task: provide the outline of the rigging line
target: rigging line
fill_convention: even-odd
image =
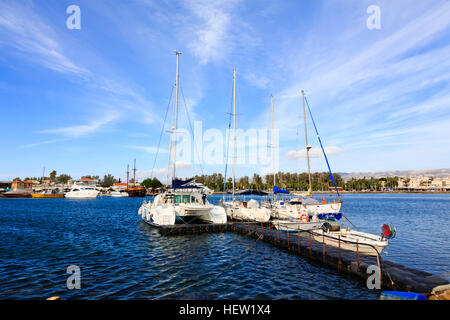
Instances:
[[[153,177],[153,173],[156,163],[157,157],[159,153],[159,150],[163,134],[165,125],[167,118],[168,112],[170,107],[172,96],[173,96],[174,86],[172,86],[171,92],[167,108],[166,113],[164,118],[164,122],[162,127],[159,139],[157,150],[150,177]]]
[[[230,108],[229,119],[228,128],[227,145],[225,163],[224,183],[223,192],[223,197],[225,197],[226,186],[227,182],[226,180],[227,176],[228,163],[229,155],[230,138],[231,132],[231,128],[233,112],[233,98],[232,100],[233,94],[233,89],[232,89],[230,102],[231,100]]]
[[[313,117],[312,114],[312,113],[307,99],[305,95],[305,99],[308,109],[309,113],[313,123],[317,136],[319,142],[325,158],[328,168],[330,175],[330,177],[335,187],[335,189],[340,199],[341,197],[341,196],[339,192],[330,167],[326,154],[321,141],[320,136]]]
[[[194,138],[194,133],[187,106],[184,95],[183,89],[180,85],[180,90],[182,94],[183,102],[184,102],[185,110],[188,120],[191,131],[192,137]],[[196,144],[196,140],[194,139],[194,148],[196,152],[198,160],[199,160],[199,164],[202,175],[204,175],[204,174],[201,163],[200,158]],[[194,162],[195,164],[195,161]]]

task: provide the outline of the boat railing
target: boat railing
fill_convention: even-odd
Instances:
[[[333,247],[332,245],[326,243],[325,238],[334,240],[338,242],[338,253],[339,255],[338,266],[339,269],[342,265],[342,261],[341,254],[344,249],[347,253],[352,251],[341,248],[341,243],[356,245],[356,264],[357,272],[360,272],[360,256],[362,253],[360,251],[361,246],[369,247],[373,249],[376,254],[378,270],[379,271],[380,283],[382,282],[382,273],[383,269],[382,264],[382,258],[380,253],[377,248],[373,245],[368,243],[362,243],[358,241],[344,240],[341,239],[340,234],[338,237],[332,236],[327,234],[323,231],[321,235],[322,237],[321,241],[314,239],[314,241],[322,243],[322,252],[323,260],[325,263],[326,251],[326,246]],[[290,236],[293,232],[297,232],[298,244],[298,249],[301,250],[300,242],[301,234],[306,233],[309,240],[309,253],[312,257],[312,241],[314,236],[313,231],[309,230],[302,230],[299,228],[296,230],[286,231],[281,231],[278,223],[278,240],[280,243],[281,239],[280,233],[285,232],[287,235],[288,247],[290,246],[289,243]],[[261,223],[261,230],[263,230],[263,226]]]

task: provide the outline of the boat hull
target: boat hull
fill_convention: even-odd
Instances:
[[[243,221],[266,222],[270,221],[271,213],[270,209],[262,207],[260,208],[247,208],[239,206],[226,207],[226,213],[229,218],[234,220]]]
[[[292,232],[301,231],[307,231],[311,230],[318,229],[322,226],[323,222],[303,222],[276,220],[272,220],[272,224],[277,230],[284,231]]]
[[[34,192],[31,196],[33,197],[31,198],[64,198],[64,194],[36,194]]]
[[[371,234],[360,232],[355,231],[345,232],[337,231],[339,232],[325,232],[322,230],[320,231],[312,231],[313,236],[316,241],[321,242],[325,241],[325,244],[340,248],[346,250],[353,251],[357,251],[361,254],[376,256],[381,253],[389,244],[387,240],[382,240],[381,238]]]
[[[8,198],[31,198],[31,192],[21,191],[11,190],[13,191],[9,191],[2,193],[3,197]]]
[[[69,199],[96,199],[98,196],[98,192],[96,193],[79,193],[81,194],[73,193],[70,192],[66,194],[65,197]]]
[[[145,197],[147,192],[145,188],[141,187],[133,187],[125,190],[129,197]]]

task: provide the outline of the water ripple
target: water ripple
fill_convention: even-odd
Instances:
[[[96,200],[80,201],[65,199],[0,199],[0,299],[41,299],[59,294],[63,299],[154,299],[165,295],[163,299],[378,299],[379,292],[368,290],[363,283],[340,275],[335,271],[246,236],[230,233],[171,236],[163,236],[155,229],[142,222],[136,212],[142,200],[130,198],[104,198]],[[387,259],[449,278],[450,245],[445,237],[430,237],[433,231],[449,235],[450,195],[347,195],[344,204],[345,214],[364,231],[379,233],[381,224],[391,221],[397,228],[398,237],[390,242]],[[65,283],[69,276],[66,272],[68,265],[78,265],[81,270],[81,290],[68,290]]]

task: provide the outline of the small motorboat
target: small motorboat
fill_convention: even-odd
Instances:
[[[312,230],[311,232],[315,240],[319,242],[324,242],[329,245],[343,249],[353,251],[357,251],[362,254],[371,255],[375,256],[380,255],[385,248],[389,245],[388,239],[393,238],[396,232],[394,227],[390,225],[383,225],[382,229],[383,233],[379,236],[368,233],[346,229],[341,229],[339,225],[333,225],[325,221],[320,230]]]
[[[64,193],[60,192],[59,192],[55,189],[51,189],[49,190],[40,192],[36,192],[31,194],[32,198],[64,198]]]
[[[2,193],[2,196],[6,198],[31,198],[31,190],[27,190],[16,189],[12,190]]]
[[[112,191],[110,194],[111,197],[129,197],[129,194],[126,192],[116,191]]]

